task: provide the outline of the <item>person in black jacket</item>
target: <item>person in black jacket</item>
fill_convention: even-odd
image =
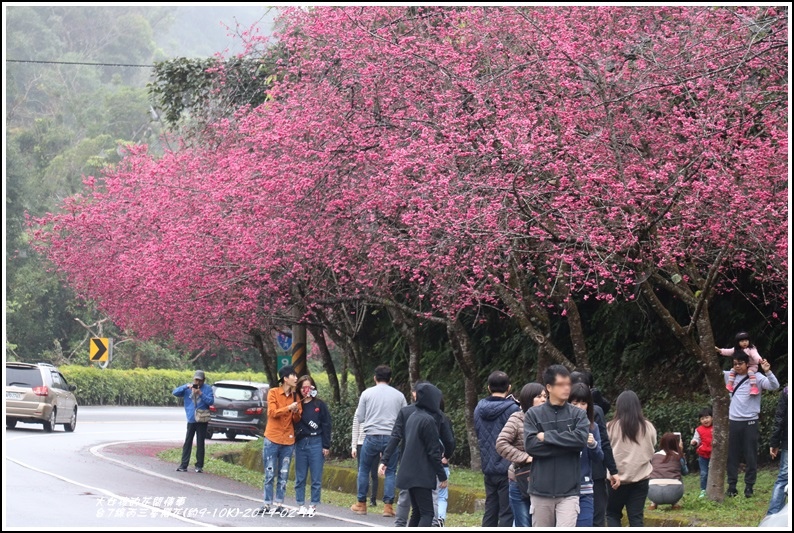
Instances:
[[[546,403],[530,408],[525,415],[524,427],[525,433],[525,450],[533,459],[529,485],[531,500],[533,527],[575,527],[578,515],[580,483],[580,453],[587,443],[590,423],[585,411],[573,406],[567,402],[571,389],[570,372],[563,365],[552,365],[545,370],[543,377],[548,396]]]
[[[430,527],[434,516],[432,492],[437,487],[437,480],[441,480],[440,487],[446,487],[447,479],[442,460],[443,454],[439,431],[441,391],[431,384],[422,384],[417,386],[416,395],[416,410],[405,422],[405,458],[411,458],[401,464],[397,474],[397,486],[409,492],[412,510],[408,527]]]
[[[773,487],[771,500],[767,515],[771,515],[781,511],[784,506],[786,498],[786,489],[788,482],[788,387],[784,387],[776,411],[774,424],[772,434],[770,440],[770,454],[773,459],[780,455],[780,465],[778,477]]]
[[[297,384],[298,398],[302,405],[301,421],[295,424],[296,443],[295,448],[295,490],[299,516],[313,516],[321,500],[322,477],[324,462],[330,451],[332,423],[327,405],[317,397],[317,391],[315,382],[311,376],[306,375],[298,379]],[[309,508],[305,507],[305,486],[309,471],[311,476],[311,502]]]
[[[491,373],[488,378],[489,396],[479,401],[474,412],[474,423],[481,459],[481,468],[483,473],[486,498],[482,523],[482,527],[511,527],[514,520],[513,512],[509,504],[509,482],[507,474],[510,462],[496,452],[495,443],[511,414],[520,410],[519,404],[510,394],[511,387],[509,378],[505,372],[497,370]]]
[[[431,383],[427,380],[419,379],[414,384],[412,392],[413,403],[401,409],[393,427],[390,440],[381,458],[379,469],[379,475],[385,475],[386,466],[397,447],[403,444],[401,457],[405,457],[404,442],[404,430],[406,421],[416,410],[416,388],[421,385]],[[440,438],[443,448],[443,457],[448,460],[454,452],[455,446],[455,438],[452,430],[451,421],[441,413],[439,427]],[[400,490],[397,503],[395,522],[395,527],[405,527],[408,522],[411,505],[409,494],[407,490]]]
[[[608,470],[613,479],[618,478],[618,472],[612,449],[606,429],[605,412],[598,403],[593,393],[594,413],[595,421],[601,437],[601,446],[604,456],[603,460],[595,460],[591,462],[594,485],[594,504],[593,527],[606,527],[606,509],[608,492],[606,471]],[[571,373],[572,385],[581,382],[591,387],[591,394],[596,390],[592,388],[592,375],[588,372],[581,372],[575,371]],[[601,397],[602,402],[606,402],[607,411],[611,405]]]

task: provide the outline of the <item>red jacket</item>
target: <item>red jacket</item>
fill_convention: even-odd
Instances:
[[[713,430],[713,426],[706,427],[701,425],[696,428],[696,430],[700,438],[701,443],[697,448],[697,454],[705,459],[710,459],[712,450]]]

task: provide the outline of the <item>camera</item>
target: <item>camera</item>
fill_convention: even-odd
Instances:
[[[197,389],[199,388],[199,384],[194,383],[192,386],[193,389]]]

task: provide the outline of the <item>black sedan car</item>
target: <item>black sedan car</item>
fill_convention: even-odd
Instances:
[[[259,437],[263,436],[267,418],[267,395],[270,385],[263,383],[232,380],[224,380],[216,382],[212,387],[215,399],[214,405],[210,407],[211,417],[208,427],[207,438],[211,438],[216,433],[224,433],[228,439],[234,439],[239,435],[245,435]]]

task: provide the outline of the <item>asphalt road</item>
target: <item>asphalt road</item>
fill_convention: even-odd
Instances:
[[[314,517],[298,517],[289,506],[283,516],[254,516],[253,512],[263,503],[261,490],[213,474],[175,471],[176,465],[159,460],[155,454],[163,449],[180,446],[184,438],[185,422],[183,408],[131,407],[80,407],[76,432],[67,434],[60,425],[53,433],[44,433],[41,425],[19,423],[16,429],[4,429],[3,446],[5,459],[3,470],[3,528],[187,528],[209,526],[252,528],[316,527],[320,528],[391,527],[394,521],[377,515],[357,516],[345,508],[322,506]],[[287,504],[295,501],[288,485]]]

